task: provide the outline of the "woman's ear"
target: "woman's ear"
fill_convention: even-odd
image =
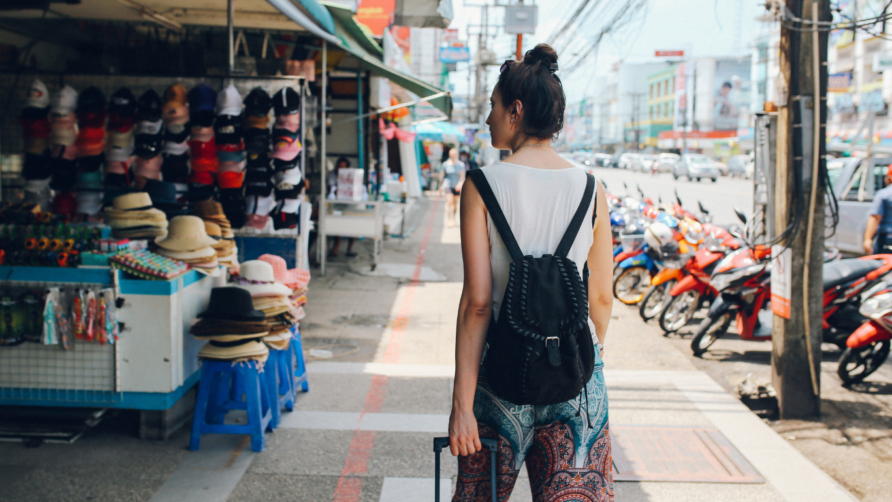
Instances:
[[[511,124],[518,123],[522,122],[523,112],[523,105],[520,100],[516,100],[512,103],[511,118]]]

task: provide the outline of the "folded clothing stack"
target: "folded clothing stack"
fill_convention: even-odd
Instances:
[[[214,195],[215,177],[217,173],[219,164],[214,135],[215,109],[217,94],[211,87],[203,83],[190,90],[187,95],[191,129],[191,136],[188,142],[190,149],[191,173],[188,180],[189,184],[188,192],[190,201],[202,201],[211,199]]]
[[[167,234],[168,221],[164,213],[152,206],[152,201],[148,193],[142,192],[134,192],[116,197],[113,201],[112,206],[105,209],[105,216],[106,222],[112,229],[113,236],[117,238],[138,239],[156,238]]]
[[[107,99],[101,90],[94,86],[86,89],[79,93],[77,100],[76,112],[78,127],[78,132],[76,143],[78,152],[76,162],[77,180],[74,187],[77,203],[77,213],[93,216],[98,215],[102,208],[103,197],[102,192],[102,173],[101,168],[105,162],[104,154],[106,142]]]
[[[276,281],[272,265],[265,261],[251,260],[240,265],[238,276],[233,276],[233,285],[249,292],[254,302],[254,308],[263,312],[271,326],[269,336],[263,339],[273,348],[279,350],[284,350],[288,348],[291,337],[291,328],[298,322],[292,311],[292,307],[289,297],[292,290],[283,284]]]
[[[75,184],[77,179],[75,159],[77,158],[77,148],[76,141],[78,133],[75,111],[77,104],[78,92],[67,84],[53,95],[50,116],[50,125],[51,131],[50,140],[52,149],[49,162],[52,177],[48,187],[58,192],[70,190]],[[26,152],[26,172],[28,160],[30,154]]]
[[[186,88],[181,84],[177,83],[168,87],[163,96],[162,117],[164,128],[162,138],[163,139],[161,172],[165,181],[180,184],[187,184],[189,176],[189,147],[190,130],[188,123],[190,119]]]
[[[221,360],[237,362],[248,361],[266,362],[269,352],[262,340],[270,335],[265,315],[253,307],[251,295],[243,289],[232,287],[214,288],[211,292],[209,305],[206,311],[199,314],[200,321],[191,327],[190,333],[197,339],[209,341],[200,351],[198,356],[204,359]]]
[[[233,85],[229,85],[218,95],[216,108],[217,116],[215,123],[215,138],[218,160],[217,184],[220,190],[219,199],[224,212],[234,228],[239,228],[243,225],[245,217],[244,210],[245,206],[243,185],[245,180],[246,158],[245,144],[243,134],[243,101],[238,91]]]
[[[24,187],[25,201],[40,204],[42,208],[48,208],[50,194],[49,187],[52,170],[50,159],[48,154],[51,131],[50,112],[50,99],[48,90],[41,80],[35,80],[29,89],[26,105],[19,118],[19,123],[22,128],[25,150],[23,170],[22,174],[26,181]]]
[[[135,147],[134,174],[140,184],[149,179],[161,180],[161,156],[163,135],[162,106],[161,98],[154,90],[150,89],[143,93],[139,100],[137,109],[135,133]]]
[[[196,269],[207,271],[218,267],[217,253],[211,246],[217,242],[206,234],[204,222],[200,217],[188,215],[175,216],[170,221],[167,236],[155,238],[156,253],[187,263]]]
[[[107,130],[108,138],[106,149],[106,156],[105,175],[103,181],[106,200],[111,199],[128,191],[131,179],[130,172],[130,164],[134,149],[134,138],[137,104],[136,97],[129,88],[122,88],[112,94],[109,101]]]
[[[293,88],[287,87],[279,91],[273,98],[273,105],[276,116],[276,121],[273,127],[273,151],[271,155],[273,161],[276,205],[270,214],[275,229],[292,228],[297,226],[300,203],[298,199],[302,186],[301,155],[302,146],[300,142],[300,118],[301,98]]]

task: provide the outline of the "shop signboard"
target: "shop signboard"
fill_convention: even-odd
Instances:
[[[892,53],[877,53],[873,55],[873,71],[878,73],[883,71],[892,69]]]
[[[458,28],[448,28],[443,30],[442,34],[445,41],[449,42],[458,41]]]
[[[655,57],[671,57],[675,58],[675,57],[679,58],[684,57],[684,50],[655,50]]]
[[[396,0],[363,0],[358,8],[355,16],[358,22],[362,23],[369,28],[374,36],[379,37],[383,36],[384,31],[391,23],[396,6]]]
[[[443,63],[451,64],[449,63],[465,62],[470,61],[471,57],[469,48],[465,46],[448,46],[439,48],[439,60]]]
[[[841,72],[828,75],[828,92],[845,93],[847,92],[852,84],[852,71],[847,71],[845,72]]]
[[[713,104],[713,129],[723,131],[732,130],[736,131],[741,124],[746,125],[749,118],[749,99],[751,66],[749,61],[719,61],[716,66],[714,79],[715,85],[715,94]]]
[[[875,112],[879,112],[883,111],[885,107],[885,103],[883,99],[881,90],[877,89],[861,94],[861,99],[859,108],[864,111]]]
[[[853,101],[852,94],[848,93],[838,93],[833,96],[833,104],[832,108],[835,113],[846,114],[855,113],[855,107]]]
[[[537,24],[537,6],[533,5],[513,5],[509,6],[505,6],[505,13],[504,17],[505,23],[505,32],[511,34],[522,34],[524,33],[531,34],[535,33]]]

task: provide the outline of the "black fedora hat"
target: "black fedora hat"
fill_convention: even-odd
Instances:
[[[152,201],[153,206],[163,211],[168,211],[185,210],[186,206],[185,204],[177,202],[177,191],[176,187],[173,183],[152,179],[148,179],[142,190],[148,193]]]
[[[221,287],[212,289],[209,304],[207,310],[199,314],[199,318],[207,318],[221,320],[254,322],[255,321],[263,321],[267,318],[262,311],[254,309],[253,302],[250,292],[244,289],[236,287]]]

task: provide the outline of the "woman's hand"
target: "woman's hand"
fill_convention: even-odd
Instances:
[[[450,417],[449,426],[450,450],[453,456],[467,456],[482,450],[482,445],[479,439],[479,434],[476,420],[473,411],[461,411],[453,407]]]

